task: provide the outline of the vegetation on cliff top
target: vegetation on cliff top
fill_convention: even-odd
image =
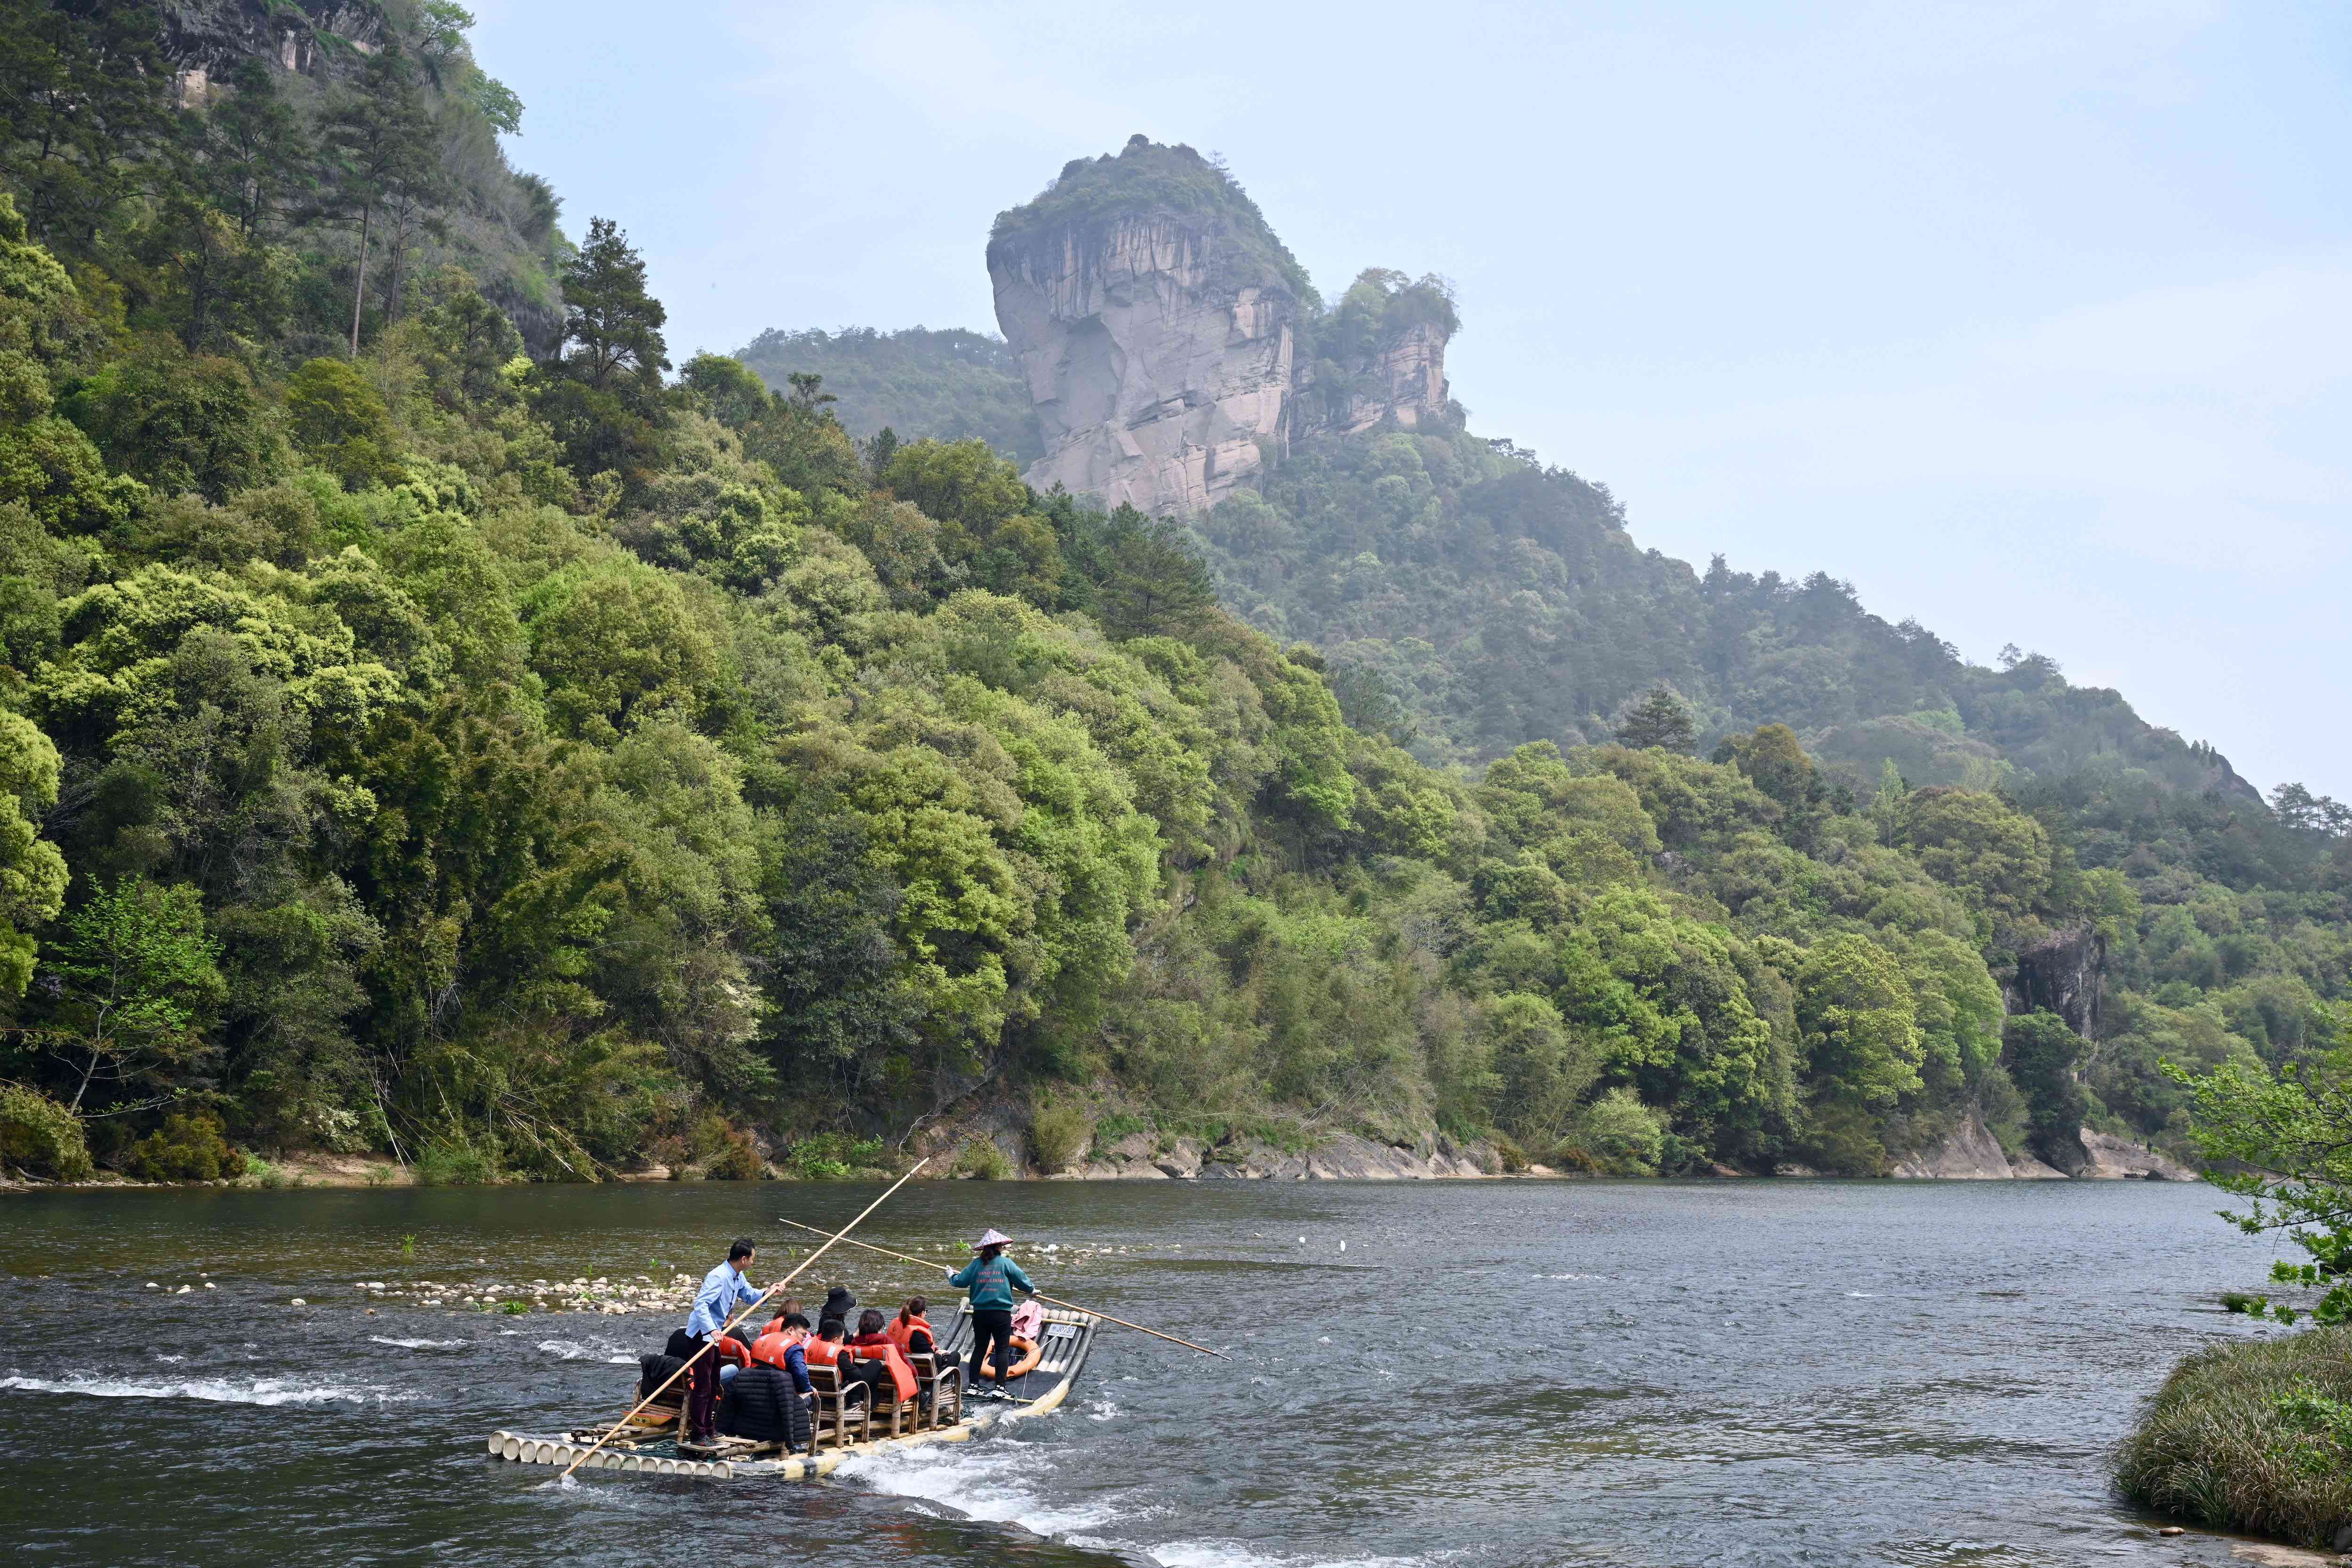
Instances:
[[[1054,268],[1063,264],[1062,235],[1076,230],[1085,245],[1123,219],[1164,214],[1202,232],[1214,241],[1211,259],[1237,282],[1281,282],[1300,303],[1303,316],[1319,311],[1322,302],[1306,271],[1276,234],[1258,207],[1227,171],[1185,144],[1159,144],[1138,133],[1116,154],[1070,160],[1052,183],[1030,202],[1000,213],[991,229],[991,264],[1001,255],[1020,255]]]

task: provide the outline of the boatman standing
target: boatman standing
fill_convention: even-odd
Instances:
[[[1003,1254],[1011,1239],[991,1227],[972,1246],[978,1255],[961,1270],[946,1271],[950,1287],[968,1290],[972,1312],[974,1337],[967,1385],[978,1386],[984,1362],[993,1361],[999,1391],[1004,1387],[1005,1375],[1013,1358],[1010,1330],[1014,1290],[1034,1294],[1034,1287],[1018,1265]]]
[[[699,1353],[720,1337],[728,1319],[738,1308],[761,1300],[763,1294],[746,1277],[757,1251],[751,1239],[740,1237],[731,1243],[727,1261],[709,1271],[694,1301],[685,1329],[693,1353]],[[688,1368],[687,1440],[696,1444],[709,1444],[715,1437],[717,1408],[721,1384],[719,1354],[715,1348],[709,1354],[692,1354]]]

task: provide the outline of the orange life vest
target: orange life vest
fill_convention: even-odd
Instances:
[[[886,1336],[905,1354],[912,1355],[911,1342],[913,1333],[919,1330],[929,1338],[934,1353],[938,1346],[938,1336],[925,1318],[919,1315],[909,1317],[902,1315],[890,1322],[884,1331]]]
[[[760,1336],[752,1346],[751,1354],[754,1361],[781,1369],[786,1367],[786,1354],[792,1347],[782,1330],[772,1330]]]
[[[805,1363],[812,1366],[835,1366],[844,1347],[837,1342],[812,1339],[803,1345]]]
[[[886,1333],[868,1336],[861,1335],[848,1346],[860,1358],[882,1361],[888,1369],[897,1390],[897,1398],[902,1402],[916,1397],[918,1385],[914,1371],[898,1345],[890,1341]]]

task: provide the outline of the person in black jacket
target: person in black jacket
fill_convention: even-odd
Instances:
[[[778,1322],[773,1338],[755,1346],[752,1364],[740,1372],[730,1385],[719,1416],[721,1432],[762,1442],[782,1441],[790,1450],[805,1448],[809,1439],[808,1397],[812,1388],[800,1346],[808,1334],[806,1317],[793,1312]]]

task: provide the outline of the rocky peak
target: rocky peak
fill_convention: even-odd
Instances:
[[[1185,145],[1162,146],[1138,135],[1116,156],[1073,161],[1036,200],[999,215],[987,253],[999,325],[1021,365],[1036,409],[1045,455],[1028,470],[1028,481],[1156,514],[1196,515],[1252,481],[1298,436],[1370,429],[1388,420],[1411,428],[1445,407],[1444,346],[1456,322],[1442,284],[1368,271],[1327,318],[1307,277],[1250,199],[1223,170]]]
[[[183,98],[202,99],[209,82],[225,79],[245,59],[263,59],[289,72],[320,78],[336,76],[382,47],[387,30],[383,11],[367,0],[300,0],[292,4],[257,0],[170,0],[160,8],[164,52],[180,70]]]
[[[1389,422],[1409,430],[1444,413],[1450,394],[1444,370],[1444,350],[1459,325],[1449,285],[1433,276],[1415,280],[1391,269],[1371,268],[1360,275],[1334,309],[1316,323],[1313,334],[1318,351],[1298,378],[1301,392],[1312,386],[1318,395],[1305,403],[1296,434],[1356,434]]]

